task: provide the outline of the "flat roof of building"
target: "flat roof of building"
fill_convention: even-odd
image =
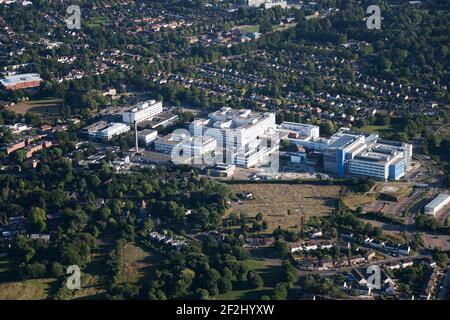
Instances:
[[[107,122],[103,120],[101,120],[86,126],[81,130],[86,131],[97,131],[102,129],[106,127],[107,126]]]
[[[364,146],[365,148],[366,146],[366,144],[364,143],[358,142],[360,143],[357,143],[352,146],[351,147],[348,151],[348,152],[352,152],[359,149]]]
[[[125,112],[131,113],[135,113],[148,108],[158,103],[160,101],[152,100],[149,100],[138,103],[126,111]]]
[[[355,136],[349,135],[344,134],[334,141],[328,145],[328,148],[335,149],[339,149],[344,147],[356,140]]]
[[[26,82],[37,81],[42,81],[42,79],[39,74],[33,73],[28,73],[24,74],[20,74],[8,76],[3,77],[5,78],[0,79],[0,83],[4,85],[5,86],[11,86]]]
[[[386,163],[390,161],[394,158],[395,154],[391,155],[392,154],[387,154],[371,151],[366,151],[360,154],[359,154],[354,157],[355,160],[359,160],[371,162],[375,162]],[[402,160],[402,158],[401,158],[397,160]],[[394,162],[397,163],[397,162],[398,161]]]
[[[143,130],[138,132],[139,137],[140,136],[144,136],[148,135],[153,134],[156,132],[157,134],[157,131],[152,129],[145,129]]]
[[[211,168],[212,170],[221,171],[228,171],[236,168],[236,166],[235,165],[227,164],[214,164]]]
[[[172,133],[157,139],[156,143],[161,143],[173,145],[177,145],[183,142],[184,137],[181,135],[176,135]]]
[[[170,154],[167,154],[153,151],[149,151],[145,150],[147,151],[143,151],[139,152],[141,153],[140,155],[136,155],[131,157],[131,161],[135,162],[137,161],[141,161],[151,163],[163,163],[168,162],[172,159],[171,158]]]
[[[183,138],[185,144],[190,144],[195,146],[204,145],[202,144],[209,143],[215,141],[215,138],[211,136],[197,136],[193,137]]]
[[[377,144],[372,147],[372,150],[378,153],[381,153],[389,155],[393,155],[395,152],[400,150],[400,148],[398,147],[387,145]]]
[[[210,128],[226,129],[243,128],[249,128],[257,123],[273,114],[269,112],[255,112],[249,109],[232,109],[228,107],[224,107],[208,115],[208,119],[198,119],[193,122],[193,124],[201,125]]]
[[[310,124],[299,123],[293,122],[283,121],[280,126],[286,125],[299,127],[310,128],[319,128],[319,126]]]
[[[429,203],[424,207],[428,209],[433,209],[437,207],[442,203],[446,201],[449,201],[450,197],[450,195],[448,194],[441,193]]]
[[[162,112],[154,116],[152,120],[146,120],[138,123],[138,127],[144,128],[149,126],[153,128],[154,129],[168,122],[175,121],[178,117],[179,116],[170,112]]]
[[[383,139],[379,139],[376,141],[380,144],[393,146],[397,147],[401,147],[405,145],[405,143],[397,141],[387,140]]]
[[[126,128],[130,129],[131,128],[127,125],[123,123],[110,123],[108,126],[100,131],[99,130],[99,134],[106,134],[119,128]]]

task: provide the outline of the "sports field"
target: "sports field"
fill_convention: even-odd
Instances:
[[[26,101],[20,102],[14,105],[6,107],[6,109],[22,115],[28,112],[44,115],[51,116],[55,115],[59,115],[62,99],[46,99],[42,100],[36,100]]]

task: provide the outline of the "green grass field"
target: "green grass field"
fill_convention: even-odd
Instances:
[[[92,19],[91,19],[86,23],[89,27],[93,27],[105,25],[109,23],[110,21],[108,17],[97,17]]]
[[[381,198],[389,200],[392,198],[391,200],[394,201],[399,201],[407,196],[411,193],[412,189],[410,185],[406,183],[381,183],[375,187],[375,192],[379,193],[378,194],[378,198]]]
[[[375,195],[355,194],[347,194],[342,200],[345,205],[346,206],[351,210],[356,210],[357,208],[373,202],[377,199]]]
[[[159,257],[148,249],[141,246],[135,243],[128,243],[125,247],[123,253],[123,271],[120,278],[120,283],[138,283],[143,281],[152,275],[152,266],[159,261]]]
[[[43,279],[36,279],[21,281],[9,281],[8,276],[8,272],[12,266],[9,260],[5,257],[0,259],[0,300],[38,300],[47,299],[50,293],[56,291],[58,286],[56,279],[47,278]]]
[[[353,130],[358,132],[371,133],[393,133],[401,131],[402,128],[397,125],[390,123],[392,124],[384,125],[368,125],[361,128],[352,127]]]
[[[236,28],[240,30],[242,31],[240,32],[247,33],[259,32],[259,25],[243,25],[245,26],[240,26]]]
[[[14,105],[7,107],[7,110],[23,115],[28,112],[42,115],[43,116],[52,116],[60,114],[60,108],[63,101],[62,99],[53,99],[49,98],[51,99],[33,100],[20,102]]]
[[[51,291],[57,290],[58,282],[54,279],[34,279],[17,282],[8,282],[0,283],[0,300],[43,300],[48,298],[50,290]]]
[[[274,31],[283,31],[296,26],[298,24],[296,23],[287,23],[282,26],[278,25],[274,25],[273,28]]]

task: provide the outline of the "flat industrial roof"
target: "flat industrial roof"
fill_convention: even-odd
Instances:
[[[173,145],[177,145],[183,142],[184,138],[183,136],[178,135],[171,133],[167,135],[159,138],[155,141],[158,143],[161,143]]]
[[[38,75],[40,74],[32,73],[28,73],[24,74],[20,74],[8,76],[3,77],[5,78],[0,79],[0,83],[1,83],[5,86],[10,86],[18,84],[25,82],[36,81],[42,81],[42,78]]]
[[[129,113],[133,113],[133,114],[151,107],[159,103],[161,101],[152,100],[148,100],[146,101],[140,102],[130,108],[126,111],[124,112]]]
[[[311,124],[297,123],[295,122],[283,121],[280,126],[282,127],[284,124],[286,125],[299,127],[310,128],[318,128],[319,126]]]
[[[138,132],[138,135],[147,135],[152,134],[158,131],[154,130],[155,129],[145,129],[143,130]]]
[[[450,195],[442,193],[443,194],[440,194],[424,207],[427,208],[433,209],[439,206],[442,202],[447,201],[449,201],[446,199],[450,199]]]
[[[328,148],[341,148],[347,145],[355,140],[355,137],[353,136],[347,135],[343,135],[329,145],[328,144]]]

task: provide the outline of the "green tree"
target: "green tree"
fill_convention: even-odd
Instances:
[[[282,259],[287,259],[285,258],[289,257],[290,251],[289,247],[286,242],[278,240],[274,242],[274,250],[277,251]]]
[[[259,273],[253,270],[250,270],[247,275],[247,280],[251,288],[255,289],[260,288],[264,286],[264,282],[262,277],[259,274]]]
[[[13,154],[13,158],[16,163],[21,164],[23,163],[26,158],[26,154],[27,154],[25,150],[18,150]]]
[[[45,230],[46,226],[46,212],[42,209],[38,207],[34,207],[30,212],[27,217],[28,223],[31,231],[38,232],[42,232]]]
[[[277,283],[273,291],[272,295],[272,299],[275,300],[282,300],[286,299],[288,292],[288,284],[281,282],[279,283]]]

